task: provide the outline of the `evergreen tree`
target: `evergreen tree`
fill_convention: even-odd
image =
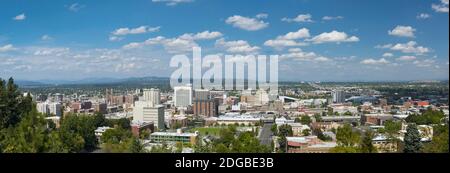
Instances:
[[[416,124],[409,124],[407,128],[407,131],[404,138],[404,152],[407,153],[418,153],[421,151],[422,147],[421,138],[418,130]]]

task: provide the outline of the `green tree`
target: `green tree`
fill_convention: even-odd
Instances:
[[[429,143],[424,145],[424,152],[427,153],[449,153],[449,125],[447,124],[445,125],[439,125],[434,127],[434,132],[432,141]]]
[[[309,125],[312,121],[310,117],[308,116],[302,116],[300,122],[305,125]]]
[[[303,136],[309,136],[311,134],[311,130],[310,129],[306,129],[302,131]]]
[[[352,147],[356,146],[359,142],[360,140],[360,136],[358,132],[353,131],[352,127],[348,124],[346,124],[342,127],[338,127],[336,135],[337,143],[339,146],[350,147]]]
[[[364,136],[360,144],[360,149],[362,153],[376,153],[377,151],[377,150],[374,146],[372,142],[372,141],[374,137],[374,133],[371,131],[366,131],[364,134]]]
[[[411,124],[408,125],[406,135],[405,133],[404,142],[404,152],[407,153],[418,153],[421,151],[422,147],[421,138],[418,130],[416,124],[411,123]]]

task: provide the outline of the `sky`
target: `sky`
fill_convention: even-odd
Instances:
[[[448,0],[244,0],[110,0],[106,1],[94,0],[1,0],[0,5],[0,78],[12,77],[22,80],[77,80],[87,78],[119,78],[153,76],[169,77],[177,68],[170,68],[169,63],[173,55],[184,54],[192,58],[192,46],[202,47],[202,56],[210,54],[225,55],[279,55],[279,79],[294,81],[396,81],[419,80],[449,80],[449,35]]]

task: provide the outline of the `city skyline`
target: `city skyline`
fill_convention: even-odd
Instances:
[[[320,1],[298,0],[274,1],[270,0],[258,1],[253,0],[242,2],[234,1],[178,0],[111,1],[107,4],[82,0],[46,1],[35,2],[7,0],[3,2],[0,11],[0,78],[12,77],[16,79],[38,81],[42,79],[55,80],[77,80],[89,78],[122,78],[152,76],[168,77],[176,68],[169,68],[170,57],[177,54],[185,54],[192,58],[192,47],[201,46],[204,54],[224,54],[280,55],[279,72],[279,81],[398,81],[421,80],[448,80],[449,65],[448,40],[448,0],[412,1],[401,0],[395,1],[365,1],[361,2],[345,1]]]

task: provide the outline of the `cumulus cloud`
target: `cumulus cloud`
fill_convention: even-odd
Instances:
[[[43,35],[42,37],[41,35],[41,40],[44,41],[48,41],[54,39],[50,36],[48,35]]]
[[[199,40],[208,40],[215,39],[221,37],[222,37],[223,34],[219,32],[215,31],[202,31],[204,32],[194,33],[186,33],[178,37],[170,38],[166,38],[162,36],[154,37],[155,38],[150,38],[143,42],[134,42],[127,44],[122,47],[124,49],[132,49],[141,48],[145,46],[151,46],[160,45],[164,47],[166,51],[172,54],[179,53],[183,53],[191,51],[193,47],[198,47],[198,44],[194,41]]]
[[[392,57],[395,56],[391,53],[385,53],[381,56],[386,57]]]
[[[253,54],[257,53],[258,50],[260,50],[260,48],[256,46],[251,46],[248,42],[243,40],[231,41],[224,41],[226,40],[222,38],[222,39],[217,40],[215,44],[217,46],[215,47],[224,48],[227,52],[232,53],[240,53]]]
[[[416,59],[418,59],[414,56],[402,56],[396,59],[398,61],[412,61]]]
[[[12,18],[14,19],[12,20],[21,21],[26,19],[26,17],[25,13],[23,13],[18,15]]]
[[[427,19],[431,17],[431,15],[426,13],[421,13],[417,15],[416,18],[419,19]]]
[[[331,59],[324,56],[317,55],[316,53],[312,52],[306,52],[299,48],[291,48],[293,49],[289,49],[289,52],[280,56],[280,60],[293,59],[291,60],[301,61],[320,62],[325,62],[332,61]]]
[[[266,19],[268,16],[268,14],[264,13],[259,13],[261,14],[257,14],[255,17],[259,19]]]
[[[325,16],[321,19],[324,20],[340,20],[344,18],[345,17],[339,16]]]
[[[279,36],[275,39],[271,40],[267,40],[264,44],[266,46],[272,47],[274,48],[281,49],[285,47],[300,46],[308,45],[307,44],[303,42],[295,41],[298,39],[309,38],[310,36],[309,30],[306,28],[302,28],[297,31],[293,32],[290,32],[284,35]]]
[[[202,40],[205,40],[218,38],[223,36],[223,34],[219,32],[215,31],[211,32],[209,31],[206,31],[198,33],[195,34],[191,33],[183,34],[183,35],[179,37],[183,39]]]
[[[152,0],[152,2],[159,3],[164,3],[168,6],[175,6],[181,3],[185,3],[194,2],[194,0]]]
[[[141,27],[133,28],[121,28],[117,29],[111,33],[114,35],[119,36],[123,36],[133,34],[141,34],[151,32],[156,32],[160,30],[160,26],[156,27],[140,26]]]
[[[410,42],[403,44],[399,43],[392,46],[391,49],[392,50],[400,51],[404,53],[408,53],[423,54],[428,53],[430,51],[429,48],[424,47],[422,46],[418,46],[416,42],[414,41],[410,41]]]
[[[16,48],[11,44],[6,44],[8,45],[0,46],[0,53],[3,52],[7,52],[17,50],[17,48]]]
[[[410,42],[404,43],[391,44],[379,45],[375,46],[375,48],[386,49],[394,50],[396,51],[400,51],[404,53],[413,53],[419,55],[425,54],[431,51],[429,48],[417,45],[417,42],[413,41],[408,41]]]
[[[299,14],[297,17],[293,18],[288,18],[286,17],[281,19],[282,21],[289,22],[313,22],[312,17],[312,15],[310,14]]]
[[[258,18],[251,18],[237,15],[233,15],[235,16],[228,17],[226,21],[225,22],[237,28],[238,28],[249,31],[255,31],[263,29],[269,26],[269,23],[267,23],[263,21]]]
[[[385,65],[390,63],[389,61],[384,58],[378,59],[379,60],[375,59],[369,58],[371,59],[366,59],[360,62],[361,64],[370,65]]]
[[[344,32],[340,32],[333,30],[333,31],[326,33],[328,32],[325,32],[312,38],[313,39],[309,39],[306,41],[310,41],[316,44],[325,43],[329,43],[336,42],[334,43],[349,42],[358,42],[359,40],[359,38],[355,36],[350,36],[348,35]]]
[[[449,11],[449,0],[441,0],[440,4],[434,4],[433,2],[432,7],[432,8],[435,12],[444,13],[448,13]]]
[[[415,37],[414,34],[415,31],[417,30],[410,26],[403,26],[399,25],[397,26],[392,30],[388,31],[388,34],[391,35],[401,37]]]

